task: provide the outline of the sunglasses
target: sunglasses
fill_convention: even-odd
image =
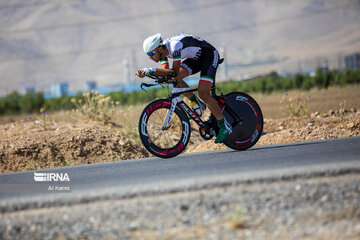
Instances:
[[[156,51],[157,50],[153,50],[153,51],[147,53],[147,55],[151,57],[155,55]]]

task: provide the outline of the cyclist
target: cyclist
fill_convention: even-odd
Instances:
[[[201,116],[207,105],[217,120],[220,127],[219,133],[214,143],[222,143],[232,131],[231,125],[226,121],[216,100],[210,94],[211,87],[214,82],[217,69],[219,62],[219,53],[214,47],[204,40],[196,36],[184,34],[180,34],[164,40],[163,41],[160,32],[145,39],[143,43],[143,49],[150,59],[156,62],[161,62],[161,68],[143,68],[137,72],[137,76],[144,77],[151,74],[165,77],[172,73],[175,73],[178,84],[176,87],[185,88],[189,87],[183,79],[188,76],[200,72],[200,80],[198,86],[198,94],[202,101],[201,101],[192,93],[186,93],[185,96],[190,99],[192,108],[197,114]],[[168,57],[173,59],[173,64],[171,70],[169,67]],[[185,59],[184,62],[180,60]]]

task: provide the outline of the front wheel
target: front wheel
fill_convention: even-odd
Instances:
[[[229,123],[233,126],[232,134],[224,141],[224,144],[230,148],[237,150],[245,150],[251,147],[256,144],[260,137],[262,133],[263,129],[263,116],[260,107],[254,99],[250,96],[244,93],[238,92],[233,92],[225,95],[225,100],[226,104],[223,112],[224,116]],[[232,112],[235,112],[238,117],[240,117],[241,121],[236,123],[234,116],[228,108],[231,108]]]
[[[169,128],[164,130],[162,126],[167,113],[171,106],[171,102],[167,99],[159,99],[148,104],[141,113],[138,127],[140,139],[147,150],[154,155],[163,158],[169,158],[174,157],[181,153],[186,147],[189,141],[191,132],[189,120],[185,112],[180,108],[176,106],[170,122]]]

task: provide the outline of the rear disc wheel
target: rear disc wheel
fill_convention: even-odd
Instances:
[[[223,112],[225,118],[233,127],[232,132],[229,136],[223,143],[230,148],[237,150],[245,150],[255,145],[261,136],[263,129],[263,116],[260,107],[254,99],[250,96],[244,93],[238,92],[233,92],[225,95],[225,101],[234,112],[239,116],[242,121],[235,125],[235,120],[229,112],[225,108]]]

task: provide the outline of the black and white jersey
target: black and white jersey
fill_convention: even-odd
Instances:
[[[200,78],[199,82],[203,82],[212,84],[215,80],[216,73],[219,62],[219,54],[217,50],[210,44],[204,40],[198,37],[191,35],[184,34],[180,34],[173,37],[164,40],[164,44],[170,54],[162,59],[161,60],[161,64],[168,64],[168,58],[173,58],[173,62],[181,62],[181,66],[185,68],[190,75],[200,72]]]
[[[164,44],[165,44],[170,54],[166,57],[173,58],[174,62],[187,58],[196,60],[200,58],[202,50],[201,49],[205,47],[213,48],[211,45],[204,40],[199,37],[191,35],[184,34],[180,34],[173,37],[164,40]]]

